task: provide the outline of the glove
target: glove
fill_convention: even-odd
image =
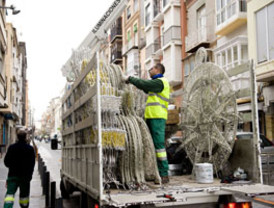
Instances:
[[[127,85],[129,82],[129,80],[130,76],[124,75],[122,75],[122,81],[126,83]]]

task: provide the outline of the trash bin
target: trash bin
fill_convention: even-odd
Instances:
[[[51,149],[54,150],[58,149],[58,140],[56,139],[51,139]]]

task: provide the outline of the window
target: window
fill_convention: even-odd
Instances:
[[[192,56],[185,60],[184,61],[184,75],[185,77],[189,75],[194,69],[195,65],[195,58],[193,54]]]
[[[163,0],[163,9],[169,2],[169,0]]]
[[[158,0],[154,0],[153,2],[153,6],[154,14],[153,12],[154,15],[153,16],[155,17],[159,14],[160,10],[160,1]]]
[[[198,34],[198,42],[206,40],[206,16],[205,5],[204,5],[198,9],[197,12],[197,18]]]
[[[127,41],[129,42],[131,38],[131,33],[130,28],[127,32]]]
[[[190,67],[188,63],[185,63],[184,66],[184,75],[187,76],[189,75],[190,71]]]
[[[129,7],[131,6],[127,7],[127,19],[130,19],[131,15],[131,7]]]
[[[233,49],[233,63],[236,65],[238,65],[238,50],[237,46],[234,46]]]
[[[134,45],[137,46],[138,46],[138,27],[136,22],[133,27],[134,37]]]
[[[0,73],[2,73],[4,69],[4,65],[3,60],[4,60],[4,56],[1,50],[0,52]]]
[[[248,51],[247,44],[243,43],[239,43],[228,47],[225,49],[215,54],[216,64],[223,68],[224,69],[228,69],[236,66],[248,60]]]
[[[257,62],[260,63],[274,59],[274,29],[273,25],[274,13],[274,3],[273,3],[268,6],[262,9],[256,13],[256,25],[257,45]]]
[[[145,9],[145,16],[146,14],[145,19],[145,25],[148,26],[150,22],[150,4],[148,4]]]
[[[138,0],[134,0],[134,13],[138,11],[139,5],[138,6],[139,1]]]
[[[216,0],[216,11],[217,26],[223,23],[229,19],[238,12],[246,12],[246,6],[247,8],[246,1],[247,0]]]
[[[164,42],[163,43],[164,31],[164,25],[165,24],[161,25],[160,32],[160,36],[161,48],[163,48]]]
[[[134,33],[137,33],[138,32],[138,28],[137,23],[135,23],[133,29]]]

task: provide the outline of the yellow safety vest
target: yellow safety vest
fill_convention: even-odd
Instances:
[[[168,112],[168,108],[170,89],[169,84],[166,78],[157,78],[161,80],[162,80],[164,86],[163,90],[159,93],[150,92],[148,93],[148,97],[146,102],[145,115],[145,119],[157,119],[155,118],[166,119],[167,121]]]

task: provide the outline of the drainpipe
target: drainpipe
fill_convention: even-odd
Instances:
[[[3,144],[5,144],[5,129],[6,131],[5,124],[6,126],[5,121],[5,119],[3,122]]]

